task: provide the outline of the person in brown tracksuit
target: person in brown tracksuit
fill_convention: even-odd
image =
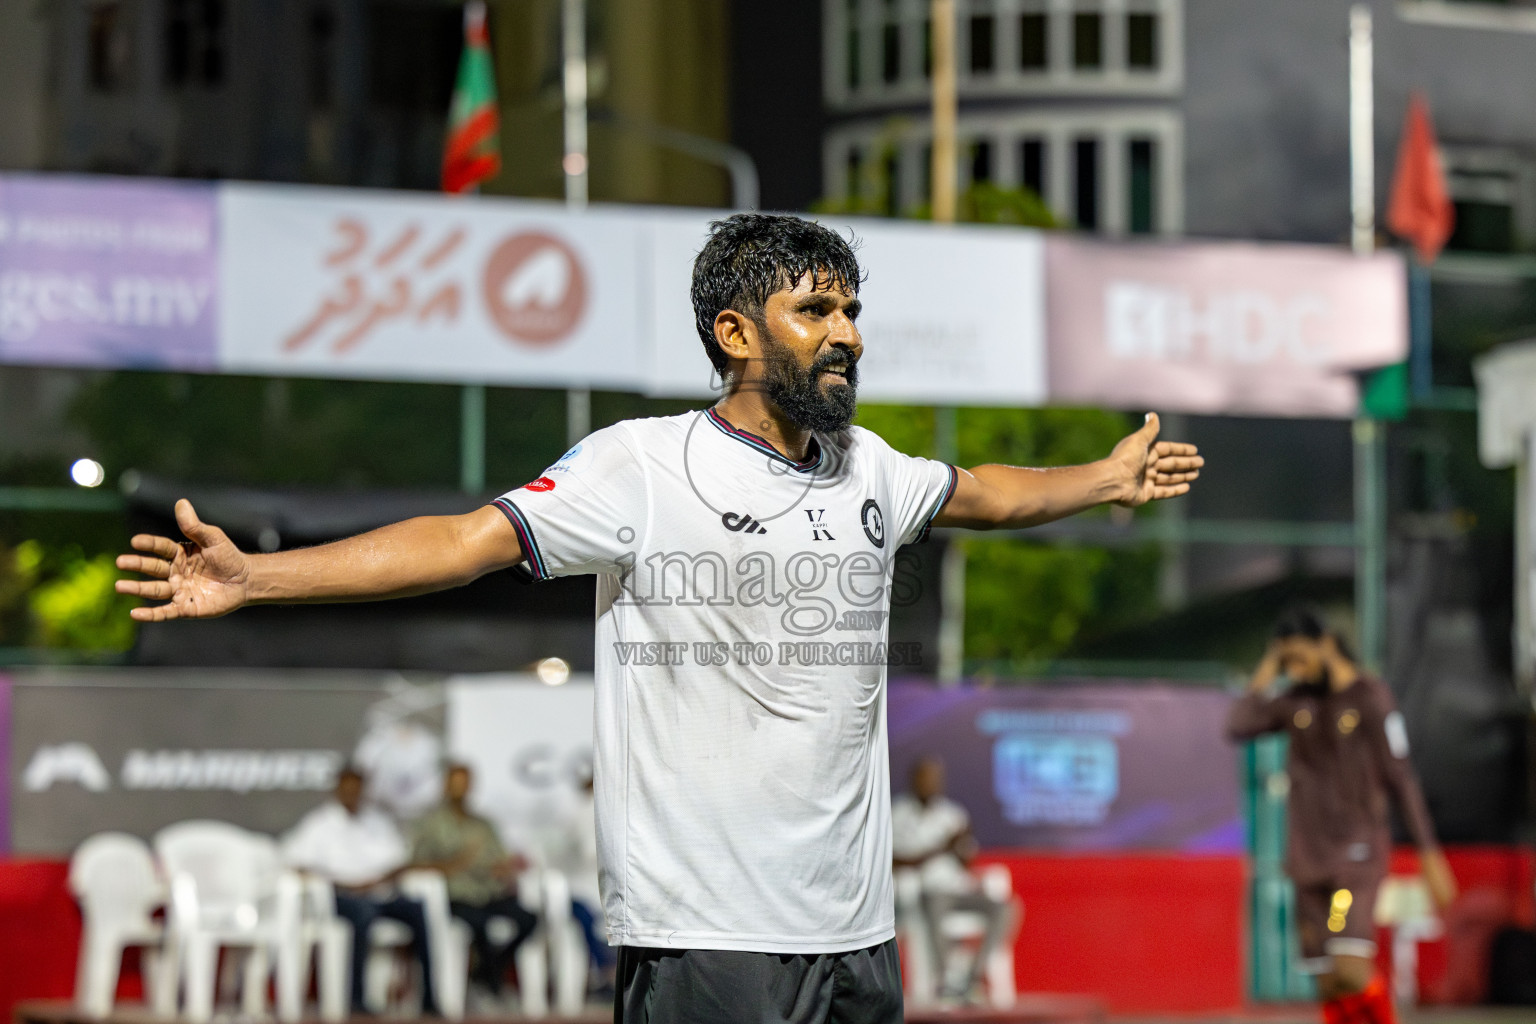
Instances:
[[[1289,819],[1286,868],[1296,888],[1296,909],[1305,969],[1315,974],[1327,1024],[1393,1024],[1391,997],[1375,970],[1374,898],[1389,869],[1391,842],[1387,803],[1395,799],[1421,852],[1421,868],[1433,898],[1444,909],[1456,896],[1455,880],[1439,847],[1420,786],[1410,763],[1405,726],[1387,686],[1358,667],[1346,644],[1312,610],[1296,609],[1284,614],[1245,695],[1230,710],[1226,732],[1235,741],[1283,731],[1288,735]],[[1278,693],[1270,692],[1281,675],[1290,684]]]

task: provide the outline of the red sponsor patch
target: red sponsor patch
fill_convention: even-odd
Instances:
[[[555,490],[555,483],[547,477],[541,477],[523,486],[523,489],[538,492],[543,492]]]

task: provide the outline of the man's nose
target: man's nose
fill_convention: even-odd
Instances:
[[[855,361],[862,356],[862,338],[854,322],[845,315],[840,314],[834,320],[828,341],[829,344],[842,345],[851,350]]]

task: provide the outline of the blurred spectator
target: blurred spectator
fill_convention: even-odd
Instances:
[[[534,928],[536,917],[518,902],[515,880],[524,863],[521,857],[509,857],[491,823],[467,809],[467,798],[473,781],[470,768],[462,764],[450,765],[444,778],[443,802],[418,820],[413,827],[412,859],[415,866],[439,870],[445,875],[452,914],[470,926],[476,963],[473,977],[494,995],[500,995],[504,976],[518,949]],[[516,929],[511,941],[499,947],[489,937],[489,922],[498,917],[510,920]]]
[[[916,871],[920,877],[923,907],[935,960],[935,978],[946,979],[942,922],[947,915],[956,910],[984,914],[987,929],[966,981],[960,988],[946,988],[942,995],[953,998],[969,998],[980,979],[988,957],[1007,932],[1011,911],[1010,903],[997,901],[985,893],[969,867],[978,849],[970,829],[968,811],[943,795],[945,782],[942,762],[933,756],[918,760],[911,774],[911,792],[897,797],[892,804],[893,868]]]
[[[395,919],[409,928],[420,967],[423,987],[423,1011],[431,1016],[439,1013],[433,988],[425,913],[421,904],[400,894],[394,883],[408,863],[406,844],[392,819],[376,807],[363,805],[365,778],[358,769],[348,766],[339,773],[333,799],[312,810],[282,839],[283,860],[290,866],[326,879],[334,885],[337,914],[352,924],[351,1002],[354,1013],[366,1013],[363,988],[371,925],[379,918]]]
[[[595,825],[595,806],[592,775],[589,769],[581,780],[581,787],[565,829],[563,840],[556,849],[553,862],[568,878],[572,900],[572,913],[582,929],[592,964],[600,976],[598,987],[600,994],[611,989],[617,957],[606,939],[598,877],[598,852]]]

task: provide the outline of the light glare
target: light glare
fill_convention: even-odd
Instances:
[[[556,657],[551,657],[540,660],[536,665],[535,672],[540,681],[549,686],[558,686],[563,684],[569,679],[571,672],[569,664],[563,659]]]
[[[87,458],[82,458],[73,463],[70,470],[71,479],[79,486],[87,488],[94,488],[101,485],[105,478],[104,467],[97,461]]]

